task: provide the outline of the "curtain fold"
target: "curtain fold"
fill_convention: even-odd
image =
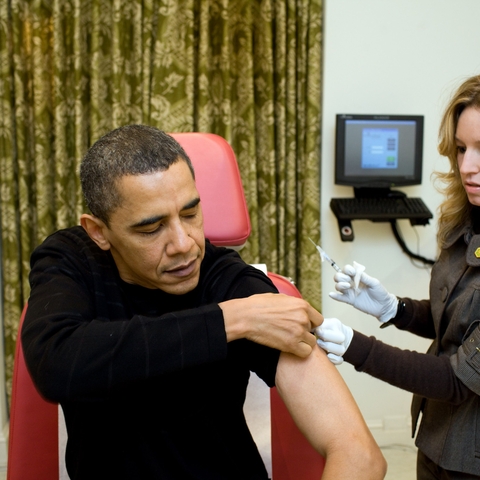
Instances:
[[[108,130],[129,123],[151,124],[168,132],[203,131],[217,133],[228,140],[237,155],[254,230],[241,255],[250,263],[266,263],[269,269],[293,278],[304,295],[315,307],[320,308],[320,261],[307,237],[318,240],[319,229],[322,3],[318,0],[0,0],[0,206],[2,237],[2,295],[7,377],[10,382],[19,316],[29,294],[28,278],[30,253],[49,233],[77,223],[84,208],[78,176],[79,163],[89,146]]]

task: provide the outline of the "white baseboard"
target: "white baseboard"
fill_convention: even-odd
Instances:
[[[0,471],[6,471],[8,459],[8,443],[9,425],[8,421],[0,432]]]

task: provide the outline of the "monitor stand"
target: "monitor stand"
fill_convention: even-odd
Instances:
[[[356,198],[383,198],[387,197],[392,198],[402,198],[406,197],[406,194],[400,191],[394,190],[389,189],[391,188],[385,188],[363,187],[354,187],[354,194]]]

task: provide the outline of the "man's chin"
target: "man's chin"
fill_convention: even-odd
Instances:
[[[199,275],[196,275],[177,283],[165,285],[160,286],[159,288],[169,294],[176,295],[183,295],[188,293],[197,287],[199,280]]]

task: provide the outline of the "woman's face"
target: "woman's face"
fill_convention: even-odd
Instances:
[[[455,138],[457,147],[457,161],[461,179],[469,201],[473,205],[480,206],[480,109],[473,107],[467,107],[461,114],[458,121]]]

